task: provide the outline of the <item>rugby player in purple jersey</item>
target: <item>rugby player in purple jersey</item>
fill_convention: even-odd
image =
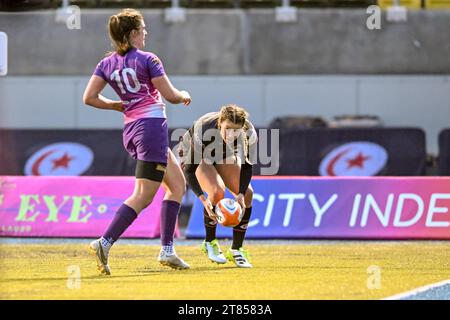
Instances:
[[[172,104],[182,103],[186,106],[190,104],[191,98],[188,92],[176,90],[165,73],[161,60],[153,53],[142,51],[147,33],[143,17],[140,12],[132,9],[124,9],[119,13],[110,17],[108,25],[110,37],[115,47],[115,51],[107,56],[99,62],[86,88],[83,98],[84,103],[99,109],[115,110],[124,113],[123,143],[126,150],[137,161],[135,174],[136,178],[134,192],[119,208],[108,228],[102,237],[90,243],[89,248],[96,260],[99,271],[103,274],[110,274],[108,259],[110,248],[133,222],[142,210],[151,203],[161,183],[166,191],[161,208],[161,240],[162,246],[158,259],[161,264],[178,269],[188,269],[189,265],[176,255],[173,245],[173,238],[181,201],[184,194],[186,185],[183,173],[168,145],[168,130],[163,97]],[[114,101],[106,98],[100,94],[108,83],[120,97],[120,101]]]

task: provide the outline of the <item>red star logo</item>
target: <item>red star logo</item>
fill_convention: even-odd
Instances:
[[[75,158],[71,157],[65,153],[64,154],[61,158],[53,160],[52,159],[53,164],[52,171],[60,167],[63,167],[67,169],[69,165],[69,162]]]
[[[347,169],[349,169],[353,167],[357,167],[362,168],[364,167],[364,162],[369,159],[370,159],[370,156],[364,156],[360,151],[357,156],[355,158],[347,160],[348,165]]]

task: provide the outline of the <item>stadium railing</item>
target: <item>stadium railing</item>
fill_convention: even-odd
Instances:
[[[450,9],[450,0],[399,0],[395,3],[394,0],[290,0],[290,6],[301,8],[315,7],[318,8],[324,7],[331,8],[350,8],[357,7],[364,8],[373,5],[379,5],[382,9],[386,9],[396,3],[409,9]],[[281,6],[282,0],[180,0],[180,7],[191,8],[272,8]],[[127,7],[140,8],[165,8],[173,6],[171,0],[70,0],[69,4],[78,6],[81,8],[123,8]],[[14,11],[48,9],[61,7],[63,0],[2,0],[0,3],[0,10]]]

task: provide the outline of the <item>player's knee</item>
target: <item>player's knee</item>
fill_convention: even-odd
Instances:
[[[146,199],[142,198],[144,199],[140,199],[139,202],[141,206],[142,209],[141,210],[145,209],[146,208],[151,204],[152,200]]]
[[[184,180],[183,181],[176,184],[167,188],[166,189],[166,196],[168,196],[172,198],[176,198],[181,200],[184,195],[186,192],[186,184]]]
[[[146,192],[141,192],[138,194],[134,195],[135,200],[139,205],[142,209],[143,209],[150,205],[153,199],[153,194]]]
[[[246,206],[246,207],[250,207],[252,205],[253,195],[253,190],[249,185],[249,187],[246,191],[244,197],[244,202]]]
[[[225,191],[223,188],[217,187],[218,188],[214,188],[208,195],[209,199],[213,202],[211,203],[215,204],[217,203],[225,197]]]
[[[182,174],[181,177],[177,183],[175,188],[175,192],[177,196],[183,197],[186,192],[186,181],[184,176]]]
[[[183,197],[186,192],[186,183],[183,179],[183,182],[178,185],[176,189],[176,195],[181,196],[179,197]]]

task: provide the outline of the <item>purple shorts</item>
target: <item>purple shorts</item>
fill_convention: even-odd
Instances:
[[[141,160],[151,162],[155,162],[167,164],[169,142],[168,144],[168,136],[167,119],[163,118],[141,118],[125,125],[123,132],[123,143],[125,148],[133,159]]]

